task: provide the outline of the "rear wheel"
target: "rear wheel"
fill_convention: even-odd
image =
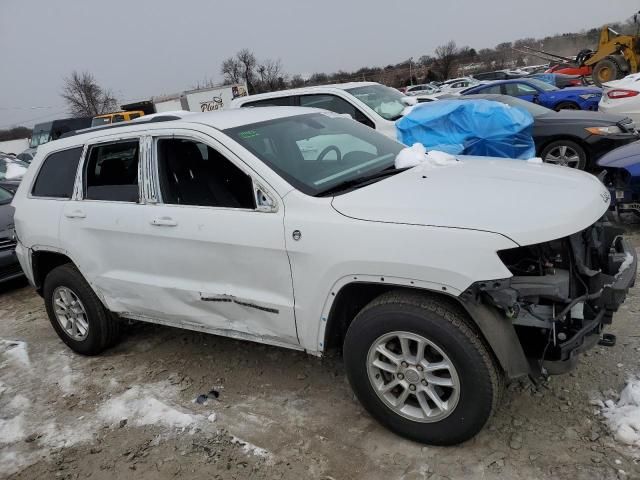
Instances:
[[[120,325],[106,309],[78,270],[68,263],[54,269],[46,276],[43,291],[46,309],[51,323],[58,336],[72,349],[78,353],[86,355],[96,355],[114,344],[118,340]]]
[[[540,156],[544,162],[577,169],[584,170],[587,163],[586,152],[580,145],[575,142],[568,140],[559,140],[551,143],[544,148]]]
[[[361,311],[349,327],[344,344],[344,357],[349,381],[362,404],[379,422],[398,434],[413,440],[436,445],[450,445],[462,442],[472,437],[483,427],[497,405],[502,387],[501,375],[490,353],[481,338],[465,321],[463,314],[442,300],[417,294],[391,292],[376,299]]]
[[[593,69],[592,74],[592,78],[595,84],[599,87],[604,83],[621,78],[624,76],[621,68],[615,60],[609,57],[606,57],[598,62]]]
[[[574,102],[566,101],[567,102],[562,102],[557,105],[556,105],[555,109],[556,111],[565,110],[579,110],[580,106]]]

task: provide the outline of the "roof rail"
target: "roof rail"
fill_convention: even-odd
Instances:
[[[171,115],[160,115],[148,120],[138,120],[134,122],[113,123],[108,125],[92,127],[83,129],[66,132],[59,137],[60,139],[91,132],[93,132],[105,130],[130,126],[135,126],[143,124],[180,120],[182,117]]]

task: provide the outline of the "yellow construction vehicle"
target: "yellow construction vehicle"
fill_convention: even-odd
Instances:
[[[603,83],[622,78],[631,73],[636,73],[639,71],[640,59],[640,36],[636,35],[622,35],[605,25],[601,31],[597,50],[588,55],[584,55],[584,59],[581,64],[588,67],[592,67],[592,78],[595,84],[599,86]],[[636,13],[634,19],[638,18]]]

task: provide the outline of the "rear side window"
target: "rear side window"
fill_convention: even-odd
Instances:
[[[241,107],[253,107],[276,106],[291,106],[293,105],[292,101],[293,97],[289,96],[273,98],[244,103]]]
[[[139,142],[136,140],[96,145],[90,148],[85,173],[85,199],[95,200],[134,202],[139,202],[138,179]]]
[[[82,147],[78,147],[72,149],[56,152],[45,158],[38,174],[31,194],[36,197],[44,197],[63,198],[70,199],[72,195],[78,166],[82,151]]]

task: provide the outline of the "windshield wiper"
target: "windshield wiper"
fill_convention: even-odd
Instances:
[[[409,169],[414,167],[409,167],[397,169],[393,165],[380,171],[367,175],[346,181],[319,193],[318,196],[330,196],[334,194],[351,190],[374,183],[385,178]]]

